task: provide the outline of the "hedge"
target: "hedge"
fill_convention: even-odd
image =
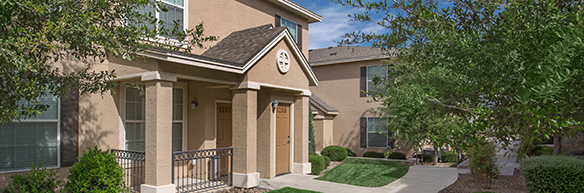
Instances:
[[[398,152],[395,152],[391,153],[388,157],[388,159],[395,159],[406,160],[406,155],[402,153]]]
[[[420,155],[422,154],[418,154],[413,157],[415,158],[422,159],[423,157],[423,161],[427,163],[429,162],[433,162],[433,156],[428,154],[423,154],[423,156]]]
[[[324,162],[325,168],[324,166],[325,169],[329,167],[330,166],[330,162],[331,162],[330,158],[326,156],[321,156],[324,158]]]
[[[545,155],[543,156],[538,156],[525,159],[521,162],[521,172],[525,178],[527,187],[529,188],[530,192],[562,192],[571,193],[584,192],[584,161],[567,156],[555,156]]]
[[[347,158],[347,152],[345,148],[340,146],[326,146],[321,152],[322,155],[325,156],[329,157],[331,160],[332,161],[342,161]]]
[[[442,158],[442,162],[457,162],[458,160],[458,154],[454,151],[449,151],[447,152],[442,152],[441,154]]]
[[[356,157],[357,156],[356,153],[354,153],[351,149],[347,148],[345,148],[347,152],[347,155],[351,157]]]
[[[324,160],[323,156],[313,155],[309,155],[309,161],[311,164],[311,174],[314,175],[319,175],[321,171],[322,171],[325,169]]]
[[[371,151],[367,151],[369,152],[365,152],[363,155],[363,157],[379,158],[385,158],[385,157],[384,153],[375,152]]]

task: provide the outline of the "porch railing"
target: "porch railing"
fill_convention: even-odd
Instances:
[[[122,150],[112,149],[109,151],[113,153],[116,157],[118,162],[124,169],[123,173],[126,186],[134,193],[140,192],[141,184],[145,183],[145,152]]]
[[[189,151],[175,152],[172,155],[172,175],[173,177],[172,182],[176,185],[177,191],[180,193],[198,191],[215,187],[232,185],[232,174],[233,162],[232,158],[233,154],[233,148],[219,148],[217,149],[213,149]]]

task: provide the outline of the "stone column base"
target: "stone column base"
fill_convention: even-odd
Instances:
[[[238,173],[233,173],[233,185],[234,187],[245,188],[250,188],[255,187],[259,185],[259,173],[255,172],[255,173],[244,174]]]
[[[311,173],[311,163],[293,163],[293,172],[291,172],[297,174],[301,174],[305,175]]]
[[[162,186],[153,186],[145,184],[142,184],[141,187],[141,192],[144,193],[174,193],[176,192],[176,188],[175,184],[171,184]]]

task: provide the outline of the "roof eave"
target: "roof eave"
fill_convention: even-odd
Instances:
[[[308,9],[292,1],[288,0],[267,0],[286,9],[300,15],[301,16],[307,19],[308,19],[308,23],[322,22],[323,17]]]
[[[331,60],[327,60],[315,62],[310,62],[310,65],[313,66],[320,66],[334,64],[345,63],[362,61],[375,60],[379,60],[391,58],[389,56],[385,55],[378,55],[376,56],[372,56],[358,57],[339,59]]]

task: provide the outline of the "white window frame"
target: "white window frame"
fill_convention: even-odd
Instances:
[[[366,82],[366,89],[367,97],[371,97],[372,95],[368,92],[370,92],[369,85],[369,84],[373,82],[372,79],[369,79],[369,68],[372,67],[386,67],[386,72],[388,67],[389,69],[389,66],[387,65],[369,65],[371,66],[366,66],[366,77],[365,77],[367,81]],[[378,74],[374,74],[376,75],[380,75],[380,73],[376,73]],[[387,76],[387,72],[385,74],[385,76]]]
[[[186,83],[178,82],[174,82],[173,87],[173,91],[175,87],[176,88],[179,88],[183,90],[183,102],[182,100],[183,106],[183,115],[182,120],[172,120],[172,123],[182,123],[182,140],[181,144],[182,144],[180,152],[181,151],[186,151],[187,147],[187,139],[188,111],[188,107],[190,107],[190,105],[188,102],[188,98],[187,85]],[[174,140],[174,139],[175,138],[171,139]],[[173,106],[174,108],[174,103]]]
[[[295,22],[291,20],[284,17],[280,16],[280,25],[282,26],[289,27],[285,25],[284,24],[284,20],[288,21],[295,24],[296,32],[296,34],[291,34],[296,42],[297,44],[299,40],[298,39],[298,33],[300,33],[298,27],[298,23]],[[289,30],[288,30],[289,32],[291,31]]]
[[[384,147],[375,147],[369,146],[369,134],[371,133],[380,134],[376,132],[378,131],[369,131],[368,126],[369,128],[369,120],[372,119],[383,119],[380,117],[366,117],[367,128],[365,129],[367,130],[366,145],[367,148],[373,148],[388,149],[387,145],[389,138],[385,137],[385,143],[383,144],[386,144]],[[386,134],[388,133],[387,131]]]
[[[61,111],[61,102],[59,97],[55,95],[55,97],[57,101],[57,119],[24,119],[20,120],[20,123],[49,123],[53,122],[57,124],[57,157],[57,161],[56,166],[51,166],[45,168],[52,169],[61,168],[61,145],[60,147],[61,142]],[[9,170],[0,171],[0,174],[4,173],[19,172],[25,171],[29,171],[32,169],[27,167],[27,168],[23,169],[19,169]],[[39,167],[36,164],[35,167]],[[43,167],[45,167],[44,164]]]
[[[141,123],[145,125],[145,121],[146,117],[145,112],[145,104],[144,105],[142,114],[143,120],[128,120],[126,115],[128,111],[127,106],[127,87],[126,89],[123,85],[122,87],[124,88],[123,97],[124,112],[123,113],[124,119],[122,134],[123,132],[123,136],[122,140],[123,142],[121,145],[123,150],[128,150],[126,147],[126,142],[127,138],[126,133],[126,124],[129,123]],[[145,87],[144,90],[143,90],[139,92],[144,92],[144,97],[145,95]],[[144,144],[146,140],[147,139],[144,139]],[[146,98],[144,100],[144,104],[145,102]],[[132,151],[136,151],[134,150],[129,150]]]
[[[188,4],[189,0],[183,0],[183,6],[178,5],[173,3],[171,3],[165,0],[157,0],[155,1],[161,2],[169,6],[180,8],[184,9],[183,10],[183,20],[182,18],[183,24],[183,31],[187,29],[189,29],[188,26]],[[159,26],[158,21],[160,21],[160,12],[156,10],[155,11],[155,16],[157,20],[155,27],[157,27]],[[160,39],[164,39],[167,37],[160,36],[158,33],[157,36]],[[175,40],[175,41],[179,42],[176,40]]]

